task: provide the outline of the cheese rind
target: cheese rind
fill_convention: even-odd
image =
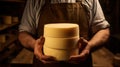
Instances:
[[[60,49],[72,49],[77,47],[78,45],[79,36],[75,37],[67,38],[55,38],[49,37],[45,37],[45,40],[44,45],[51,48]]]
[[[0,34],[0,43],[5,43],[6,41],[6,35],[4,34]]]
[[[12,24],[12,16],[3,16],[3,20],[4,24]]]
[[[44,27],[44,36],[47,37],[61,37],[65,38],[70,37],[74,37],[79,35],[79,26],[77,24],[67,23],[56,23],[54,24],[45,24]]]
[[[19,18],[17,17],[12,17],[12,22],[19,22]]]
[[[74,55],[78,55],[79,51],[78,48],[76,48],[69,50],[64,50],[54,49],[44,46],[43,49],[44,54],[48,56],[52,56],[56,58],[56,60],[61,61],[67,61],[70,57],[70,56]]]

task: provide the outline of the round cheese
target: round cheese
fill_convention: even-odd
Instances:
[[[44,46],[43,49],[44,54],[48,56],[52,56],[56,58],[56,60],[61,61],[65,61],[69,59],[70,57],[70,56],[74,55],[78,55],[79,51],[78,48],[73,49],[69,50],[66,50],[54,49]]]
[[[0,43],[5,43],[6,41],[6,35],[4,34],[0,34]]]
[[[44,27],[44,36],[47,37],[63,37],[64,38],[78,36],[79,34],[79,25],[71,23],[55,23],[53,24],[45,24]]]
[[[58,49],[72,49],[77,47],[78,45],[79,36],[75,36],[77,37],[65,38],[55,38],[49,37],[45,37],[45,40],[44,45],[51,48]]]
[[[17,17],[12,17],[12,22],[19,22],[19,18]]]
[[[3,16],[3,20],[4,24],[12,24],[12,16]]]

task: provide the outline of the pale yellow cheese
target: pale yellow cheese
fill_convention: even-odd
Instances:
[[[79,35],[79,25],[70,23],[56,23],[52,24],[45,24],[44,27],[44,36],[47,37],[64,37],[65,38],[70,37],[74,37]]]
[[[55,23],[53,24],[45,24],[44,27],[44,35],[45,39],[44,46],[43,50],[45,55],[53,56],[54,57],[59,61],[63,61],[68,60],[70,56],[74,54],[75,55],[77,55],[79,50],[78,49],[79,32],[79,26],[78,24],[68,23]]]
[[[44,46],[43,49],[44,54],[48,56],[52,56],[56,58],[56,60],[61,61],[67,61],[70,57],[70,56],[74,55],[78,55],[79,51],[78,48],[76,48],[69,50],[64,50],[54,49]]]
[[[78,45],[79,36],[75,36],[77,37],[65,38],[55,38],[49,37],[45,37],[45,41],[44,45],[51,48],[60,49],[72,49],[77,47]]]

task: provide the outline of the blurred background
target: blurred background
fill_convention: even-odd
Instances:
[[[27,67],[32,67],[33,60],[32,62],[33,56],[33,52],[31,52],[23,47],[18,40],[17,35],[18,37],[18,26],[20,23],[21,17],[24,9],[25,3],[26,5],[26,0],[0,0],[0,67],[22,67],[20,66]],[[110,39],[107,41],[105,46],[98,50],[92,53],[93,61],[93,66],[96,67],[120,67],[120,1],[118,0],[99,0],[104,13],[107,20],[110,24],[111,26],[110,28],[111,32]]]

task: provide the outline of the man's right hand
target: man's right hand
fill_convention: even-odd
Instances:
[[[56,63],[57,62],[55,58],[51,56],[47,56],[43,54],[43,47],[45,39],[42,35],[40,38],[36,40],[34,48],[34,53],[37,59],[38,59],[44,63],[46,64],[47,63]]]

